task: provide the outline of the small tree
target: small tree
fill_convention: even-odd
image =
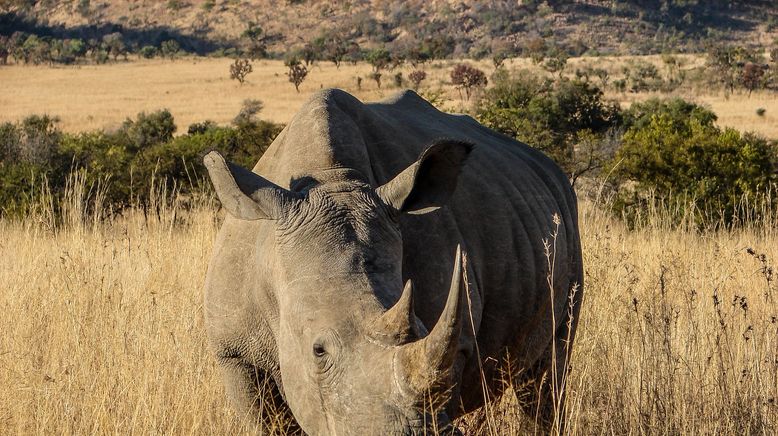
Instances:
[[[599,79],[600,83],[600,87],[604,89],[605,88],[607,87],[610,77],[608,71],[604,69],[600,68],[596,68],[593,70],[593,74]]]
[[[460,92],[461,97],[461,90],[464,89],[467,100],[469,100],[474,89],[482,88],[486,86],[488,82],[485,73],[478,69],[465,64],[457,64],[451,74],[451,78],[452,82]]]
[[[749,62],[757,62],[761,56],[753,51],[743,47],[730,46],[724,45],[720,45],[709,48],[707,55],[707,67],[713,71],[713,75],[730,93],[733,92],[742,74],[742,66]]]
[[[362,50],[358,43],[352,41],[348,43],[347,52],[344,59],[352,63],[352,65],[356,65],[358,61],[363,58]]]
[[[32,62],[36,65],[44,63],[51,63],[51,47],[48,41],[35,35],[31,35],[25,39],[21,49],[25,63]]]
[[[4,65],[7,64],[7,59],[10,53],[10,38],[6,37],[7,36],[0,35],[0,64]]]
[[[180,50],[180,44],[175,40],[169,40],[163,41],[160,47],[160,50],[163,56],[168,58],[172,60],[176,57]]]
[[[80,58],[85,56],[87,52],[87,46],[85,42],[81,39],[74,39],[66,40],[65,48],[69,56],[71,56],[74,58]]]
[[[369,77],[375,81],[379,90],[381,87],[381,83],[382,73],[378,72],[373,72],[369,74]]]
[[[234,80],[238,80],[241,86],[245,80],[247,75],[253,71],[253,67],[249,59],[242,59],[238,58],[240,59],[236,59],[232,65],[230,65],[230,78]]]
[[[508,56],[505,52],[498,52],[492,55],[492,61],[495,69],[499,69],[503,67],[504,63]]]
[[[246,42],[246,53],[250,58],[255,60],[263,58],[267,56],[267,44],[266,44],[268,37],[263,28],[258,24],[253,22],[249,22],[248,26],[241,36]]]
[[[264,106],[261,100],[253,99],[245,99],[242,104],[241,108],[239,112],[232,122],[234,125],[240,128],[246,126],[256,123],[256,116],[260,113]]]
[[[420,64],[421,66],[430,60],[430,55],[428,51],[422,50],[421,43],[414,38],[414,39],[406,43],[405,47],[402,49],[402,53],[405,59],[411,64],[413,68],[417,68]]]
[[[26,39],[26,35],[22,32],[16,31],[10,37],[8,43],[8,47],[11,55],[14,59],[15,63],[20,64],[18,63],[24,62],[25,64],[29,62],[24,49],[23,46]]]
[[[349,52],[349,46],[343,38],[338,35],[330,35],[324,39],[324,55],[326,59],[334,63],[338,70],[341,63]]]
[[[751,62],[749,62],[744,66],[741,79],[743,85],[749,92],[749,98],[754,89],[760,89],[763,85],[763,79],[765,75],[765,68],[761,65]]]
[[[409,74],[408,78],[413,84],[413,89],[418,90],[422,81],[425,80],[427,75],[425,71],[421,70],[415,70]]]
[[[392,57],[390,52],[385,48],[377,48],[368,52],[365,57],[366,61],[372,65],[374,72],[379,73],[383,70],[389,67],[392,61]]]
[[[127,55],[127,47],[124,41],[122,34],[118,32],[114,32],[103,37],[103,44],[106,50],[109,54],[113,56],[114,60],[117,60],[120,55],[124,57],[126,61]]]
[[[528,41],[525,47],[525,55],[531,58],[532,62],[537,65],[541,63],[545,57],[546,48],[546,44],[544,39],[540,37],[536,37]]]
[[[285,65],[286,65],[288,69],[287,74],[289,81],[294,85],[297,92],[299,93],[299,87],[305,79],[308,73],[307,67],[301,63],[301,61],[295,55],[285,61]]]
[[[146,59],[150,59],[155,57],[157,55],[157,51],[156,47],[148,45],[142,47],[139,52],[140,56],[141,56]]]
[[[395,87],[400,88],[402,88],[404,84],[404,78],[402,72],[397,72],[394,76],[394,81]]]
[[[557,73],[561,77],[567,64],[567,56],[564,52],[557,51],[546,59],[545,63],[543,64],[543,68],[552,74]]]
[[[323,52],[323,40],[319,39],[312,42],[306,43],[303,47],[298,53],[299,57],[301,57],[304,62],[306,67],[314,64],[317,60],[321,59]]]
[[[167,142],[171,140],[176,130],[174,118],[169,110],[165,109],[147,114],[144,111],[138,114],[136,120],[126,119],[121,128],[121,132],[129,138],[135,151],[142,150],[153,145]]]

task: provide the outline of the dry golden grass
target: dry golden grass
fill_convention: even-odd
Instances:
[[[78,184],[65,212],[65,224],[55,225],[45,208],[22,222],[0,221],[0,332],[0,434],[231,434],[245,431],[225,400],[214,360],[206,348],[202,311],[202,283],[220,215],[205,203],[186,213],[173,203],[147,215],[136,209],[111,219],[83,219],[83,190]],[[580,218],[586,271],[586,291],[569,383],[569,434],[737,434],[770,435],[778,433],[778,291],[774,269],[778,255],[778,222],[763,222],[738,231],[707,233],[669,229],[659,215],[651,216],[643,227],[632,231],[600,210],[603,206],[584,201]],[[532,429],[518,416],[514,398],[507,398],[490,411],[481,430],[473,430],[478,420],[468,418],[459,423],[470,434],[524,434]]]
[[[397,91],[391,73],[385,73],[382,79],[382,89],[378,89],[376,83],[367,77],[372,70],[368,64],[344,64],[338,69],[331,63],[321,62],[312,67],[298,94],[285,74],[287,70],[281,61],[266,60],[254,62],[254,69],[243,86],[229,78],[230,58],[189,58],[175,61],[157,60],[73,67],[19,66],[0,68],[0,82],[4,91],[0,94],[0,121],[16,120],[32,113],[47,113],[60,116],[64,130],[73,132],[101,128],[112,128],[141,111],[151,111],[163,108],[170,108],[180,129],[185,130],[189,124],[209,119],[224,124],[229,123],[240,109],[242,101],[249,98],[262,100],[266,107],[259,116],[273,121],[287,123],[313,92],[321,88],[334,87],[346,89],[364,101],[378,100]],[[425,83],[430,87],[447,77],[449,69],[427,66],[428,78]],[[357,76],[363,77],[362,90],[357,89]],[[450,90],[452,99],[457,91]]]
[[[261,99],[266,106],[260,116],[273,121],[287,123],[312,92],[324,87],[337,87],[349,91],[364,101],[374,101],[396,93],[392,72],[384,73],[381,90],[368,76],[371,67],[363,63],[356,65],[344,64],[338,69],[330,62],[321,62],[312,67],[300,93],[296,92],[285,74],[286,70],[281,61],[264,60],[254,63],[254,69],[243,86],[229,79],[229,58],[187,58],[174,61],[160,60],[143,60],[99,66],[92,65],[75,67],[15,66],[0,68],[0,121],[14,121],[33,113],[46,113],[60,116],[64,130],[72,132],[102,128],[113,129],[128,117],[134,117],[138,112],[169,108],[173,114],[182,133],[192,123],[210,119],[222,124],[229,123],[239,110],[245,98]],[[778,138],[778,98],[772,93],[757,92],[750,97],[743,92],[727,97],[722,91],[704,92],[686,90],[673,93],[693,101],[709,105],[719,117],[719,124],[743,130],[753,130],[771,138]],[[449,74],[454,61],[438,61],[423,67],[429,74],[422,86],[422,92],[442,90],[445,109],[457,110],[466,105],[450,84]],[[621,68],[627,61],[639,59],[651,62],[663,69],[660,56],[575,58],[569,61],[568,74],[585,65],[607,69],[614,78],[620,75]],[[538,74],[546,74],[527,59],[510,59],[505,65],[512,70],[527,69]],[[625,105],[659,94],[622,94],[610,92],[607,97],[621,101]],[[704,61],[701,57],[689,55],[679,55],[685,69],[700,66]],[[494,68],[490,61],[468,61],[491,74]],[[363,77],[362,90],[357,88],[357,76]],[[764,108],[767,112],[761,117],[756,114],[757,108]],[[409,65],[401,69],[406,78],[411,69]]]

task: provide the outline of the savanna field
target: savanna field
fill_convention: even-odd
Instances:
[[[332,63],[320,62],[313,65],[298,94],[289,82],[283,62],[279,60],[261,60],[253,63],[253,69],[242,86],[228,76],[231,59],[194,57],[181,60],[136,60],[105,65],[59,66],[17,66],[0,70],[0,122],[18,120],[32,113],[47,113],[61,118],[61,127],[70,133],[97,129],[115,129],[125,119],[143,111],[147,112],[168,108],[181,128],[208,119],[221,124],[229,123],[240,109],[243,99],[259,99],[265,104],[260,118],[276,122],[288,122],[301,105],[317,90],[332,87],[344,89],[364,101],[376,101],[390,96],[399,89],[392,80],[398,71],[404,74],[404,87],[412,86],[407,77],[413,68],[408,66],[384,75],[381,88],[370,78],[371,66],[363,61],[357,64],[343,63],[337,69]],[[768,137],[778,137],[778,101],[772,93],[763,91],[728,93],[710,88],[701,83],[682,87],[671,94],[709,107],[716,113],[722,126],[758,132]],[[453,112],[467,109],[468,104],[451,85],[450,70],[458,61],[439,60],[419,68],[426,70],[427,77],[420,85],[420,92],[429,98],[435,96],[442,107]],[[568,61],[567,71],[596,67],[608,71],[614,80],[623,76],[622,68],[636,61],[653,64],[664,74],[664,67],[661,56],[586,57],[572,58]],[[664,95],[658,92],[618,92],[605,87],[607,97],[618,101],[627,106],[633,102]],[[547,73],[524,57],[505,60],[506,69],[513,71],[523,71],[540,76]],[[696,55],[675,55],[683,69],[690,70],[705,65],[704,57]],[[490,74],[496,69],[490,60],[466,61]],[[705,72],[699,82],[708,81],[710,73]],[[760,108],[766,109],[761,117],[755,112]],[[357,85],[358,77],[362,79],[361,87]]]
[[[202,288],[213,241],[224,214],[212,196],[176,196],[176,190],[155,189],[148,206],[113,212],[100,208],[100,188],[75,177],[63,197],[47,197],[45,190],[26,217],[0,219],[0,434],[237,434],[250,432],[227,403],[214,358],[207,348],[203,323]],[[597,190],[599,180],[588,181],[581,190],[580,220],[585,266],[585,295],[568,381],[568,434],[724,434],[773,435],[778,433],[778,217],[771,209],[740,227],[705,230],[672,222],[672,212],[662,207],[650,209],[630,226],[610,213],[610,196]],[[169,108],[180,128],[208,119],[228,125],[245,99],[260,99],[264,105],[259,118],[286,123],[311,93],[323,87],[341,87],[365,101],[378,100],[396,91],[388,74],[380,90],[367,76],[371,66],[316,64],[298,94],[288,81],[281,61],[258,61],[242,87],[228,78],[229,59],[190,58],[174,61],[136,61],[105,66],[56,67],[15,66],[0,69],[0,121],[16,121],[34,112],[59,116],[64,131],[111,130],[139,112]],[[718,116],[718,124],[778,138],[778,98],[767,91],[727,93],[688,87],[673,94],[709,106]],[[532,434],[538,431],[519,411],[512,395],[479,416],[464,417],[457,425],[468,434]],[[447,83],[451,63],[434,62],[420,92],[448,110],[467,110],[469,102]],[[625,58],[574,58],[568,68],[595,63],[617,75]],[[606,95],[626,106],[656,94],[610,92]],[[526,59],[507,60],[510,70],[535,69]],[[689,55],[683,61],[690,68],[704,61]],[[470,62],[490,72],[491,63]],[[643,59],[661,66],[659,56]]]
[[[212,244],[222,213],[205,203],[186,213],[176,209],[176,201],[149,217],[136,210],[106,221],[83,215],[75,194],[66,223],[53,227],[44,212],[21,222],[0,221],[2,265],[0,270],[2,326],[0,365],[0,429],[5,434],[218,434],[246,432],[225,400],[214,359],[208,351],[203,326],[201,289]],[[586,292],[568,385],[570,434],[775,434],[778,423],[778,289],[774,272],[778,251],[774,220],[733,232],[701,233],[669,229],[657,215],[639,229],[630,230],[589,201],[583,203],[580,217],[586,270]],[[534,426],[516,414],[515,400],[509,397],[482,417],[467,417],[459,424],[462,429],[477,427],[471,434],[530,434]]]

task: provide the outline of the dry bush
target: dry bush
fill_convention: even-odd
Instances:
[[[122,216],[90,215],[101,197],[81,181],[73,180],[65,209],[69,218],[57,221],[47,211],[46,203],[24,221],[0,221],[0,313],[0,433],[115,434],[227,434],[251,432],[227,405],[215,363],[207,348],[203,327],[201,290],[212,243],[221,217],[208,198],[186,211],[172,193],[157,190],[157,203],[146,211],[127,211]],[[778,256],[777,221],[774,216],[732,232],[699,233],[669,228],[660,210],[647,217],[639,229],[631,230],[602,212],[607,208],[589,201],[582,203],[581,220],[586,276],[584,302],[568,381],[568,433],[573,434],[775,434],[778,429],[778,289],[774,270]],[[457,423],[468,434],[522,434],[538,432],[531,419],[521,416],[511,393],[492,406]]]
[[[238,80],[241,86],[243,85],[248,74],[249,74],[253,71],[253,67],[249,59],[235,59],[234,63],[230,65],[230,78],[234,80]]]

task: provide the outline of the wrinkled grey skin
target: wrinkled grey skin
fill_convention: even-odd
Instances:
[[[509,365],[516,384],[530,383],[527,411],[550,420],[552,407],[547,387],[540,396],[531,396],[544,373],[550,378],[552,348],[557,347],[559,373],[567,364],[562,339],[574,336],[568,329],[568,293],[575,285],[573,330],[581,300],[582,268],[575,196],[565,175],[542,153],[488,129],[466,116],[441,113],[410,90],[382,103],[364,104],[341,90],[324,90],[307,102],[250,172],[226,162],[214,152],[204,158],[218,194],[228,214],[215,243],[205,285],[205,313],[208,336],[223,373],[228,395],[241,412],[259,413],[258,386],[269,387],[280,410],[291,414],[305,433],[313,435],[403,435],[445,428],[450,420],[484,405],[482,375],[491,399],[500,398]],[[543,243],[555,231],[552,215],[560,217],[555,249],[553,315]],[[444,407],[436,414],[423,411],[430,397],[442,399]],[[457,251],[459,244],[465,258],[463,267]]]

